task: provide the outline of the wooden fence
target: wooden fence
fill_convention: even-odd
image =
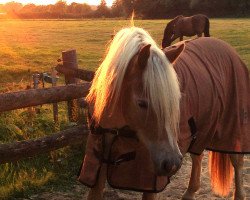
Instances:
[[[71,121],[75,121],[77,116],[73,113],[78,111],[77,105],[75,100],[86,96],[89,90],[91,84],[90,82],[93,78],[94,72],[78,69],[76,62],[76,51],[73,50],[62,52],[62,64],[59,64],[56,68],[57,71],[65,75],[65,86],[55,86],[50,88],[34,89],[0,94],[0,113],[6,111],[35,106],[60,102],[63,101],[68,101],[69,118]],[[21,159],[30,157],[48,152],[67,146],[81,143],[86,137],[88,130],[86,126],[82,125],[59,132],[46,137],[33,140],[28,140],[6,144],[0,144],[0,164],[17,161]],[[78,84],[77,78],[87,81],[89,82]]]

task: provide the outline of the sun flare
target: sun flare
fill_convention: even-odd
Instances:
[[[33,3],[39,5],[55,4],[58,0],[48,0],[44,1],[38,0],[15,0],[15,2],[20,2],[18,3],[26,4]],[[73,2],[82,3],[86,3],[90,5],[99,5],[101,0],[66,0],[67,4],[71,4]],[[13,1],[11,0],[0,0],[0,4],[4,4]],[[108,6],[111,6],[113,1],[114,0],[106,0]]]

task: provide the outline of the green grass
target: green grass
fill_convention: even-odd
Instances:
[[[67,147],[33,158],[22,160],[15,163],[11,163],[0,165],[0,199],[13,199],[27,197],[32,194],[43,191],[58,190],[69,190],[76,182],[76,177],[83,158],[85,144],[73,147]],[[10,143],[14,141],[18,141],[37,138],[52,134],[53,133],[68,128],[74,124],[68,123],[65,104],[62,102],[59,106],[59,114],[60,124],[54,124],[51,106],[45,105],[41,107],[37,107],[41,111],[37,114],[28,112],[27,109],[22,109],[10,112],[0,114],[0,143]]]
[[[97,68],[104,55],[106,47],[110,39],[110,35],[115,31],[117,31],[123,27],[130,25],[130,22],[125,20],[103,20],[63,21],[23,21],[11,20],[9,21],[1,21],[0,26],[0,41],[1,45],[0,52],[0,72],[3,76],[0,76],[0,83],[6,83],[11,81],[16,82],[21,81],[23,77],[27,79],[28,69],[32,71],[46,71],[57,64],[57,60],[61,55],[61,51],[68,49],[75,48],[78,53],[79,67],[94,70]],[[211,35],[222,39],[234,46],[248,66],[250,66],[250,36],[249,32],[250,28],[250,19],[211,19]],[[149,31],[155,40],[160,44],[164,28],[168,20],[140,20],[135,22],[135,25],[142,27]]]
[[[78,53],[78,61],[79,67],[92,70],[96,69],[100,63],[104,55],[112,34],[122,28],[130,25],[130,22],[125,20],[113,20],[51,21],[42,20],[28,21],[10,20],[8,21],[0,21],[0,87],[0,91],[6,91],[23,89],[27,85],[31,75],[28,70],[32,72],[37,71],[41,72],[48,71],[57,64],[57,60],[61,55],[61,51],[68,49],[75,48]],[[68,147],[38,157],[4,165],[0,165],[0,199],[13,199],[27,197],[42,191],[69,190],[76,181],[76,176],[82,160],[83,152],[83,146],[73,148]],[[59,107],[59,112],[60,124],[54,124],[51,108],[51,105],[42,106],[40,113],[32,117],[26,108],[10,112],[0,113],[0,143],[4,143],[41,137],[66,128],[72,125],[67,121],[65,104],[61,103]],[[211,35],[226,41],[236,48],[239,53],[248,66],[250,66],[250,19],[211,19]],[[144,28],[150,32],[159,45],[161,41],[163,33],[167,20],[141,20],[135,21],[135,25]]]

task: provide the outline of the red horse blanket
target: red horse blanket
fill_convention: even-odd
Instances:
[[[187,139],[191,137],[187,121],[193,116],[197,130],[196,135],[196,139],[188,151],[193,153],[200,154],[206,149],[214,151],[229,153],[250,153],[250,87],[249,72],[245,64],[234,49],[226,43],[218,39],[203,37],[194,40],[186,41],[184,50],[173,64],[178,76],[180,82],[182,95],[181,106],[181,117],[179,143],[180,147],[184,147]],[[164,50],[166,51],[182,44],[183,41]],[[182,150],[186,152],[187,148]]]

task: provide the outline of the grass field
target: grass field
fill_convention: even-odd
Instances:
[[[121,28],[129,25],[130,21],[120,20],[105,20],[63,21],[18,21],[0,21],[0,45],[1,43],[0,54],[1,59],[0,62],[0,83],[17,82],[27,77],[28,68],[32,71],[45,71],[56,65],[56,60],[60,57],[61,51],[72,48],[76,49],[78,53],[79,66],[83,68],[95,70],[100,62],[105,52],[106,46],[110,39],[110,35]],[[216,19],[211,21],[211,35],[215,37],[220,38],[228,42],[235,47],[245,62],[250,66],[250,36],[249,32],[250,28],[250,19]],[[136,21],[134,25],[142,27],[149,31],[155,40],[160,44],[167,20],[160,20],[150,21],[146,20],[144,21]]]
[[[0,91],[15,90],[25,87],[30,77],[29,69],[32,72],[37,71],[41,72],[48,71],[57,64],[57,60],[61,55],[61,51],[68,49],[75,48],[78,53],[78,60],[79,67],[94,70],[97,68],[103,57],[107,46],[112,34],[121,28],[130,25],[130,22],[125,20],[93,20],[71,21],[45,21],[47,20],[27,21],[12,20],[8,21],[0,21]],[[0,199],[13,199],[27,197],[31,194],[35,194],[43,191],[70,190],[75,181],[77,172],[80,165],[83,153],[80,146],[75,148],[66,148],[35,158],[22,161],[12,164],[0,165]],[[60,118],[60,123],[56,125],[53,122],[53,118],[51,110],[51,106],[42,106],[40,114],[30,117],[26,109],[22,109],[15,111],[4,113],[0,113],[0,143],[3,143],[39,137],[50,134],[56,131],[64,129],[71,125],[67,120],[65,108],[64,104],[60,104],[59,116]],[[239,53],[250,69],[250,19],[211,19],[211,35],[224,40],[231,44]],[[154,39],[160,44],[162,36],[167,20],[141,20],[135,21],[135,25],[144,28],[151,33]]]

